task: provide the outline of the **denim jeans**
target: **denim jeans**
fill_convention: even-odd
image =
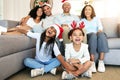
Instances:
[[[109,51],[108,46],[108,44],[105,34],[102,32],[97,34],[93,33],[87,34],[87,36],[89,48],[90,53],[94,53],[92,54],[104,52],[105,53]]]
[[[46,73],[53,69],[54,68],[58,67],[60,64],[59,60],[57,58],[53,58],[50,60],[46,62],[42,62],[32,58],[26,58],[24,61],[24,65],[30,68],[44,68],[44,70]]]

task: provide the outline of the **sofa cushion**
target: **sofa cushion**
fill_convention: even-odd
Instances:
[[[104,28],[104,32],[106,33],[107,37],[114,37],[114,38],[118,37],[117,26],[118,28],[118,19],[116,18],[102,18],[101,21]]]
[[[111,49],[120,49],[120,38],[109,38],[108,41],[108,47]]]
[[[24,35],[18,35],[20,36],[16,35],[0,35],[0,57],[4,56],[18,52],[25,50],[30,49],[34,47],[35,47],[35,39],[30,38]]]
[[[19,23],[18,21],[8,20],[0,20],[0,26],[2,26],[8,28],[16,27]]]

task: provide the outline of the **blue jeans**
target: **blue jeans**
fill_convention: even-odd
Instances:
[[[32,58],[26,58],[24,61],[24,65],[30,68],[44,68],[44,70],[46,73],[53,69],[54,68],[58,67],[60,64],[59,60],[57,58],[53,58],[50,60],[46,62],[42,62]]]
[[[106,37],[104,33],[102,32],[97,34],[93,33],[87,34],[87,36],[89,48],[90,53],[93,53],[94,54],[98,52],[99,53],[104,52],[105,53],[109,51],[108,46],[107,38]]]

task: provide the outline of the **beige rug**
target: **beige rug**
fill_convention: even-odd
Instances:
[[[81,77],[77,79],[73,79],[76,80],[120,80],[120,66],[106,66],[106,72],[104,73],[100,73],[98,72],[93,74],[93,75],[91,79],[85,77]],[[53,75],[49,73],[47,74],[42,75],[44,76],[40,76],[33,78],[30,77],[30,69],[26,69],[22,71],[18,73],[17,73],[6,80],[61,80],[61,75],[62,71],[56,73],[58,74],[54,76]]]

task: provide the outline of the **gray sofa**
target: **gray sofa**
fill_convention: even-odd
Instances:
[[[108,40],[109,52],[105,54],[105,60],[104,58],[105,64],[110,65],[120,65],[120,23],[118,19],[119,18],[102,18],[101,20],[104,28],[104,32],[106,33],[108,39],[106,40]]]
[[[23,35],[19,36],[15,35],[17,36],[0,35],[0,80],[2,80],[8,77],[24,68],[23,62],[24,58],[29,57],[33,57],[35,52],[35,40],[30,38]],[[120,26],[117,21],[118,21],[117,18],[102,18],[101,20],[104,27],[104,30],[108,38],[109,52],[105,54],[105,64],[110,65],[120,65]],[[0,20],[0,25],[7,27],[12,27],[17,25],[19,23],[15,21],[3,20],[1,22]],[[97,54],[96,56],[98,56]]]
[[[23,62],[24,58],[29,57],[33,57],[35,52],[35,40],[28,37],[24,35],[8,35],[10,36],[6,35],[0,35],[0,80],[3,80],[15,73],[19,71],[24,68]],[[18,23],[17,21],[3,20],[1,20],[0,23],[1,26],[9,27],[13,27],[17,25]]]

